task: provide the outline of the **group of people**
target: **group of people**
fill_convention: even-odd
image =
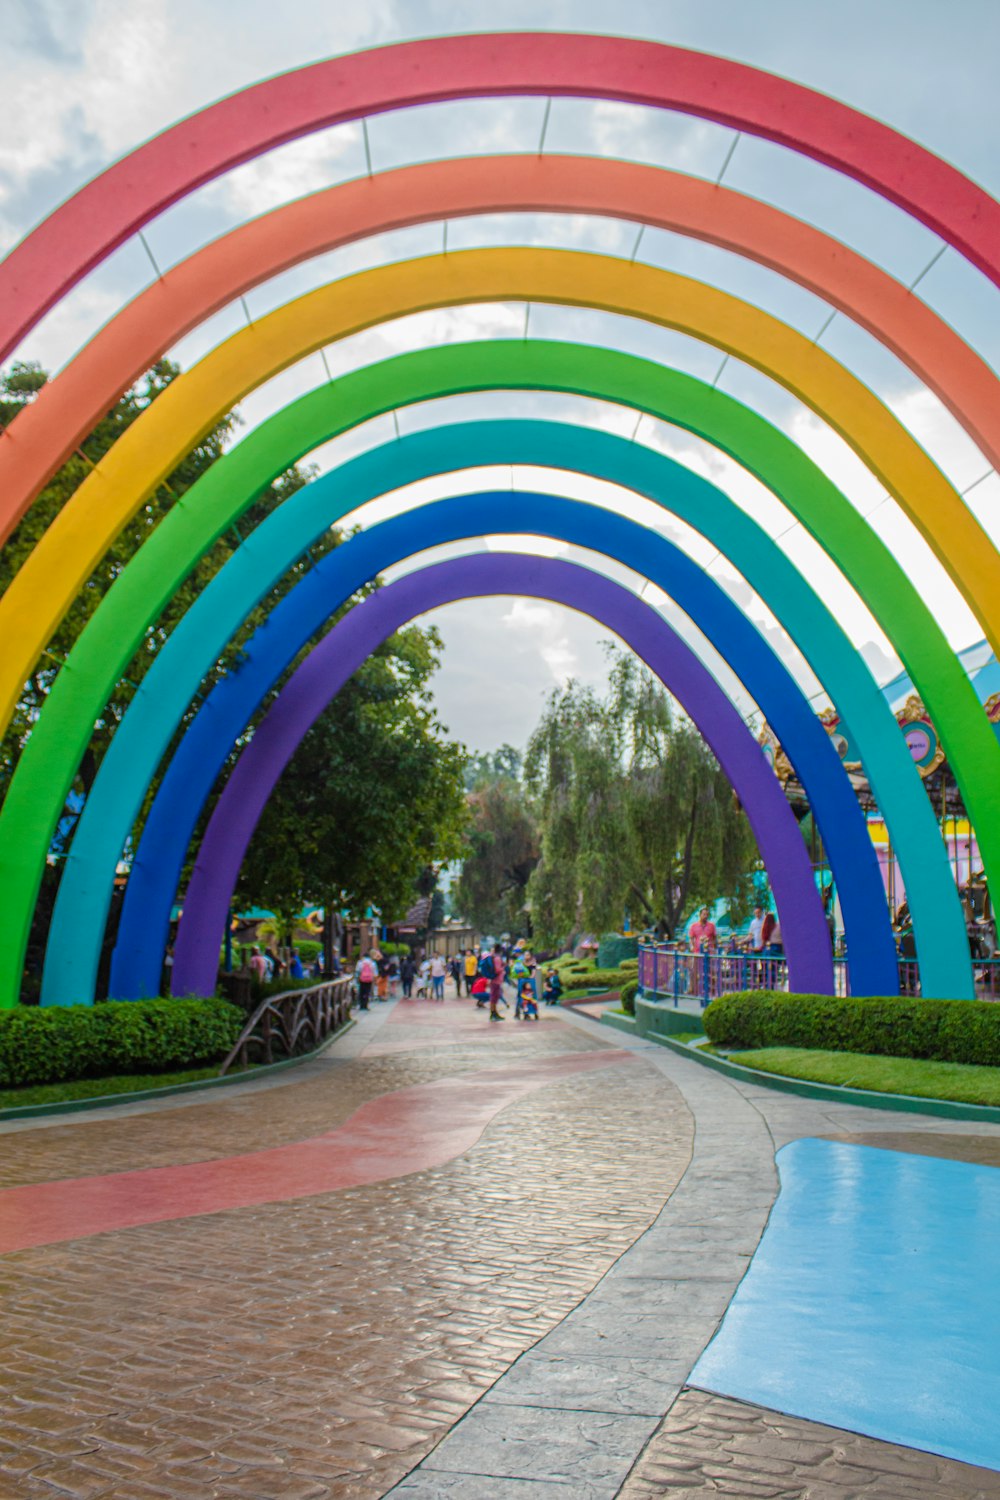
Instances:
[[[465,956],[465,969],[468,993],[476,998],[477,1008],[488,1007],[490,1021],[505,1020],[499,1009],[509,1010],[509,1004],[504,993],[505,983],[514,986],[516,1000],[514,1015],[515,1020],[538,1021],[539,1017],[537,980],[538,962],[531,951],[520,948],[507,949],[497,942],[491,950],[485,949],[478,955],[471,949]],[[562,986],[557,970],[551,969],[545,974],[542,998],[545,1004],[558,1005],[562,994]]]
[[[385,955],[373,947],[358,958],[354,970],[359,1009],[367,1010],[373,997],[379,1000],[413,997],[416,986],[416,998],[429,998],[443,1003],[445,981],[450,976],[458,981],[455,960],[436,953],[418,958],[412,953]]]
[[[296,947],[291,947],[287,960],[283,959],[276,949],[261,949],[259,945],[253,945],[249,960],[249,968],[254,979],[262,983],[286,976],[291,979],[307,978],[307,971]],[[322,964],[321,957],[318,953],[309,971],[310,976],[319,977],[322,973]]]
[[[781,957],[784,952],[779,921],[771,910],[759,905],[755,907],[748,934],[742,943],[734,934],[730,939],[728,952],[733,953],[744,951],[762,957]],[[687,933],[691,952],[715,954],[719,951],[718,935],[707,906],[703,906]]]
[[[503,1021],[500,1009],[510,1010],[504,992],[505,984],[515,987],[515,1019],[538,1020],[538,962],[531,950],[518,945],[512,948],[497,943],[491,948],[465,949],[450,957],[435,953],[418,958],[412,954],[386,956],[373,947],[357,959],[354,972],[359,1008],[367,1011],[373,997],[384,1001],[398,996],[444,1002],[446,980],[453,981],[457,998],[463,994],[476,998],[477,1006],[489,1009],[490,1020]],[[545,973],[542,1000],[548,1005],[558,1005],[563,989],[556,969]]]

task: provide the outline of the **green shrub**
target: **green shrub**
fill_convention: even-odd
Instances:
[[[635,1012],[635,999],[638,989],[638,979],[629,979],[622,985],[619,996],[620,1005],[627,1015],[634,1016]]]
[[[623,959],[618,966],[622,971],[626,971],[637,975],[638,971],[638,957]]]
[[[150,1073],[206,1064],[222,1058],[232,1047],[245,1021],[242,1010],[221,999],[193,999],[102,1003],[95,1006],[24,1007],[0,1012],[0,1085],[11,1087],[127,1073]]]
[[[714,1001],[703,1014],[705,1029],[712,1042],[736,1051],[781,1046],[996,1066],[1000,1065],[1000,1005],[989,1002],[917,999],[906,997],[866,997],[848,998],[755,991],[733,993]]]
[[[322,943],[317,940],[304,940],[299,942],[295,945],[299,956],[303,963],[310,963],[315,960],[322,950]]]
[[[543,966],[547,968],[555,968],[559,973],[564,973],[568,970],[583,968],[587,966],[593,967],[593,960],[574,956],[572,951],[561,955],[553,961]]]
[[[603,969],[591,968],[581,972],[565,969],[560,972],[564,987],[568,991],[594,988],[617,989],[628,980],[634,977],[630,972],[619,969]]]
[[[638,939],[633,936],[625,936],[619,933],[611,932],[601,934],[596,959],[597,967],[603,969],[616,968],[621,966],[623,959],[637,959],[638,951]]]

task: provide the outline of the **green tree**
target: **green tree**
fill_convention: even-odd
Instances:
[[[520,778],[522,767],[522,754],[517,749],[506,743],[496,750],[487,752],[478,752],[470,755],[467,766],[465,782],[468,792],[498,781],[516,781]]]
[[[740,917],[751,895],[752,873],[760,861],[753,835],[725,777],[693,725],[677,712],[661,684],[630,654],[609,645],[611,667],[608,691],[603,697],[574,683],[553,694],[528,747],[525,769],[527,787],[539,800],[542,857],[528,884],[533,925],[540,941],[556,942],[580,925],[598,931],[618,928],[624,914],[670,938],[692,904],[728,897],[735,917]]]
[[[97,719],[52,845],[54,862],[46,867],[28,944],[26,997],[35,992],[62,864],[79,813],[113,735],[144,676],[173,627],[239,545],[242,531],[247,533],[308,480],[314,470],[294,466],[258,495],[240,520],[197,563],[158,618],[148,627],[141,645]],[[59,670],[84,627],[127,564],[180,496],[221,457],[238,424],[231,414],[209,432],[143,506],[117,538],[77,596],[24,685],[11,722],[0,740],[0,800],[6,792],[22,751]],[[181,372],[177,365],[161,359],[106,413],[40,493],[0,553],[0,593],[8,587],[19,568],[86,477],[119,438]],[[250,613],[242,628],[205,679],[203,692],[236,661],[247,636],[260,624],[278,597],[292,588],[316,556],[339,544],[340,535],[332,530],[289,570],[268,599]],[[39,365],[15,363],[0,379],[0,428],[8,428],[49,379]],[[146,808],[160,783],[157,775],[147,790]],[[190,712],[178,730],[178,738],[187,726]]]
[[[22,690],[12,722],[0,742],[0,797],[5,793],[19,756],[59,669],[84,627],[120,573],[176,501],[222,455],[238,421],[230,414],[206,435],[124,528],[73,602]],[[148,628],[142,644],[97,721],[88,750],[79,769],[74,796],[64,824],[66,834],[95,777],[107,745],[141,681],[173,627],[237,547],[243,531],[249,531],[308,480],[313,470],[296,468],[289,470],[259,495],[236,527],[221,538],[198,562],[158,619]],[[126,392],[45,486],[0,553],[0,592],[4,592],[25,560],[84,479],[118,439],[181,372],[177,365],[162,359],[133,387]],[[7,428],[49,379],[38,365],[16,363],[0,381],[0,427]],[[247,634],[259,624],[279,594],[292,587],[309,563],[304,559],[288,573],[276,593],[248,616],[243,630],[209,675],[207,687],[231,664]],[[337,533],[330,533],[312,552],[322,552],[339,541]]]
[[[439,663],[440,642],[436,632],[412,626],[394,635],[369,659],[314,723],[281,776],[251,841],[239,878],[238,900],[271,908],[286,921],[307,903],[330,905],[358,919],[372,906],[389,922],[398,918],[413,904],[414,883],[426,866],[440,865],[460,853],[466,813],[463,786],[465,748],[449,740],[427,697],[427,682]]]
[[[525,910],[527,886],[540,854],[537,820],[526,791],[514,774],[496,773],[497,760],[491,760],[492,774],[480,775],[475,789],[468,794],[470,824],[466,835],[461,874],[453,890],[453,904],[458,911],[483,932],[523,933],[526,927]]]

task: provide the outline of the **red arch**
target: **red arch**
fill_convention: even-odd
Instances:
[[[689,113],[785,145],[861,182],[926,224],[1000,286],[1000,205],[957,169],[882,123],[820,93],[740,63],[661,44],[613,37],[550,33],[457,36],[411,42],[328,60],[258,83],[174,125],[99,175],[47,218],[12,251],[0,269],[0,360],[4,359],[41,316],[102,259],[159,212],[205,182],[275,146],[339,122],[422,103],[492,95],[568,95],[616,99]]]

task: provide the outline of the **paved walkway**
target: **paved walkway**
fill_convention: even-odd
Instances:
[[[163,1496],[306,1500],[392,1495],[584,1500],[599,1496],[700,1495],[943,1497],[1000,1496],[1000,1475],[685,1388],[747,1267],[775,1198],[775,1146],[811,1134],[978,1161],[1000,1161],[1000,1130],[916,1116],[895,1117],[736,1085],[672,1053],[563,1012],[544,1011],[540,1024],[491,1023],[469,1001],[376,1006],[320,1059],[269,1081],[61,1119],[8,1124],[0,1182],[0,1276],[6,1316],[0,1355],[0,1496],[148,1500]]]

